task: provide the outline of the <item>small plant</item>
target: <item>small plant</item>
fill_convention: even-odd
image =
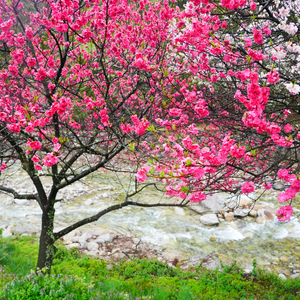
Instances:
[[[256,276],[258,271],[257,268],[257,262],[255,258],[253,261],[253,268],[250,273],[254,278]]]

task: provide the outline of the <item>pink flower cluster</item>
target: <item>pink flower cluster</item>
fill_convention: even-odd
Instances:
[[[138,171],[137,175],[136,173],[136,177],[138,181],[139,182],[144,182],[147,178],[146,173],[149,172],[150,168],[148,165],[143,165],[142,169]]]
[[[282,206],[278,211],[277,209],[276,213],[278,220],[282,222],[286,221],[290,221],[290,218],[293,212],[293,208],[289,205],[287,206]]]
[[[242,185],[241,189],[243,194],[247,194],[252,192],[256,189],[255,188],[254,182],[250,181],[251,182],[247,182]]]

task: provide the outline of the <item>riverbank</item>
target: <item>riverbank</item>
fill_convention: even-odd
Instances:
[[[118,262],[100,260],[83,255],[73,248],[68,250],[62,244],[58,245],[58,249],[52,270],[53,275],[45,277],[30,275],[30,269],[34,268],[36,262],[38,246],[35,237],[27,237],[12,237],[5,239],[0,238],[0,299],[11,300],[15,299],[24,300],[29,298],[34,300],[59,299],[73,299],[88,300],[93,299],[136,300],[199,299],[216,299],[220,300],[241,299],[284,299],[291,300],[300,299],[300,279],[291,279],[283,280],[277,276],[260,270],[255,263],[252,271],[247,275],[235,265],[227,266],[222,266],[222,270],[209,270],[198,265],[183,271],[179,267],[171,266],[157,260],[137,259],[132,259],[126,262],[122,259]],[[13,281],[14,285],[6,285]]]

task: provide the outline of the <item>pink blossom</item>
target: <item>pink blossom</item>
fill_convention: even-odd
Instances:
[[[136,175],[137,181],[140,182],[144,182],[147,178],[146,173],[145,175],[145,170],[141,169],[141,171],[140,169]]]
[[[0,167],[0,172],[4,172],[4,171],[7,167],[7,165],[3,162],[1,166]]]
[[[26,37],[31,40],[33,37],[33,33],[32,29],[28,28],[27,28],[25,32]]]
[[[253,34],[255,42],[258,44],[263,44],[263,36],[261,30],[257,30],[255,27],[253,30]]]
[[[293,131],[293,127],[289,124],[285,125],[284,128],[285,132],[289,132]]]
[[[243,194],[247,194],[253,192],[255,189],[254,182],[250,181],[251,182],[247,182],[243,184],[241,188],[242,190],[242,192]]]
[[[121,124],[120,127],[124,133],[130,133],[131,132],[131,128],[130,124]]]
[[[278,196],[278,201],[281,202],[285,202],[290,200],[294,198],[296,194],[296,190],[291,188],[289,188],[284,192],[280,193]]]
[[[245,154],[246,148],[244,146],[240,147],[239,148],[236,144],[232,146],[230,150],[230,154],[234,157],[238,158],[236,159],[242,158]]]
[[[149,166],[144,164],[141,170],[140,169],[136,175],[136,179],[137,177],[138,182],[142,182],[146,180],[147,178],[146,173],[149,172],[150,168]]]
[[[36,64],[36,59],[31,57],[28,57],[26,60],[28,67],[34,67]]]
[[[8,129],[16,133],[20,132],[21,128],[19,124],[8,124],[7,127]]]
[[[58,163],[59,159],[59,158],[55,156],[51,153],[48,153],[42,160],[45,166],[46,165],[48,167],[50,167]]]
[[[38,161],[39,163],[39,158],[35,155],[32,157],[32,161],[37,163]]]
[[[53,151],[56,152],[58,152],[60,150],[61,146],[61,144],[57,143],[54,145]]]
[[[270,35],[272,32],[268,27],[268,25],[266,25],[263,29],[263,30],[266,35]]]
[[[18,75],[18,71],[19,71],[17,66],[13,65],[9,65],[8,68],[10,73],[15,76]]]
[[[42,81],[47,77],[47,73],[45,69],[44,68],[40,68],[37,73],[37,75],[35,79],[38,80]]]
[[[41,149],[41,143],[38,141],[31,141],[27,142],[28,146],[33,150],[36,151]]]
[[[278,210],[276,212],[277,217],[280,222],[289,221],[290,221],[290,218],[293,212],[293,208],[289,205],[287,206],[283,206]]]
[[[271,71],[266,75],[268,79],[266,80],[270,83],[276,83],[279,79],[279,75],[276,70],[273,70]]]
[[[279,179],[282,179],[286,181],[289,181],[290,176],[287,169],[279,169],[277,173]]]
[[[254,2],[253,1],[250,5],[250,9],[253,10],[255,10],[257,6],[258,5]]]
[[[272,184],[269,182],[265,183],[263,185],[266,190],[268,190],[272,188]]]
[[[196,192],[192,194],[189,197],[189,201],[193,203],[202,202],[200,201],[206,200],[206,195],[202,192]]]
[[[33,167],[37,170],[42,170],[42,166],[39,164],[37,164]]]

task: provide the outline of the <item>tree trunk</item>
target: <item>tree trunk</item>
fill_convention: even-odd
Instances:
[[[42,219],[42,226],[40,238],[39,249],[39,253],[38,257],[37,268],[38,270],[42,270],[43,273],[50,273],[51,269],[52,262],[56,251],[56,247],[54,246],[55,240],[53,232],[54,222],[54,216],[55,210],[53,206],[49,208],[48,208],[43,212]]]

